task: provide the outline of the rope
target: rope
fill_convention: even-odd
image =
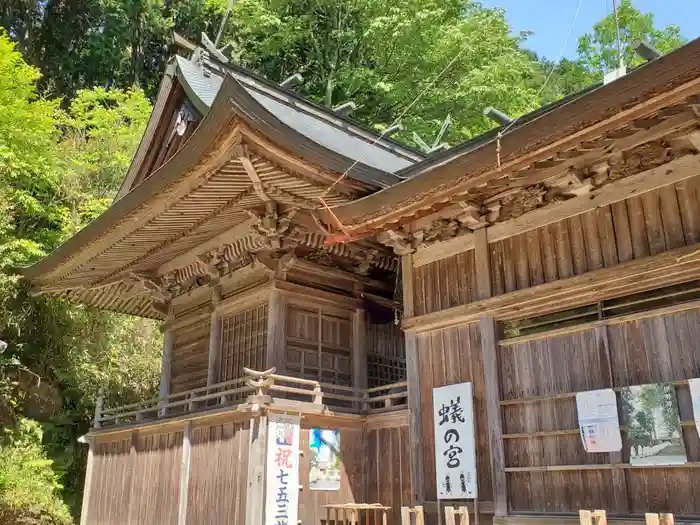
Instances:
[[[538,99],[541,95],[551,79],[556,69],[564,54],[566,47],[571,36],[581,9],[584,0],[579,0],[575,14],[569,28],[567,35],[556,60],[553,64],[543,84],[535,97]],[[523,115],[520,115],[509,123],[503,130],[498,133],[496,143],[497,166],[499,171],[501,170],[501,140],[508,131]]]

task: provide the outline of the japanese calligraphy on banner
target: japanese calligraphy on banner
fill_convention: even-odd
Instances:
[[[689,387],[692,401],[692,405],[696,429],[700,435],[700,378],[694,378],[689,380]]]
[[[435,439],[436,469],[438,499],[477,499],[476,459],[472,388],[472,384],[468,382],[433,389],[433,399]]]
[[[584,448],[588,453],[607,452],[616,452],[622,450],[622,444],[618,414],[616,394],[611,388],[598,390],[581,392],[576,394],[577,411],[580,433]]]
[[[267,453],[265,521],[266,525],[297,525],[298,515],[299,481],[300,416],[269,415]]]

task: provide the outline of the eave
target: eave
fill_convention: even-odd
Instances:
[[[675,51],[649,63],[615,81],[526,116],[500,137],[497,130],[412,166],[398,173],[405,181],[353,202],[336,207],[333,212],[341,224],[329,213],[324,218],[344,233],[347,238],[361,238],[388,229],[393,229],[446,208],[455,200],[467,200],[482,187],[498,188],[504,191],[519,187],[519,171],[526,170],[530,173],[538,167],[538,163],[559,164],[564,172],[567,168],[565,154],[587,142],[601,141],[600,153],[604,155],[606,135],[629,122],[655,113],[700,93],[700,38]]]
[[[334,157],[270,116],[245,91],[235,79],[229,76],[225,80],[211,109],[191,137],[175,155],[136,188],[117,201],[99,217],[40,262],[21,271],[38,292],[56,295],[102,308],[149,317],[163,318],[162,312],[154,307],[154,297],[147,289],[159,275],[158,268],[188,253],[198,254],[197,247],[217,238],[222,239],[226,231],[237,224],[245,224],[261,207],[273,202],[282,214],[286,210],[300,210],[299,219],[306,217],[301,242],[314,246],[323,242],[322,227],[310,219],[320,204],[319,198],[341,175],[309,161]],[[377,187],[352,178],[345,178],[323,197],[329,204],[336,205],[369,193]],[[196,260],[188,266],[198,270],[203,262]],[[238,237],[249,244],[250,234]],[[383,268],[389,264],[378,259],[376,264]],[[156,298],[162,298],[163,294],[156,290]],[[303,157],[294,151],[304,151]]]

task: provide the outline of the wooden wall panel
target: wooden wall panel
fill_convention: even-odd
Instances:
[[[493,295],[498,295],[566,278],[700,242],[700,176],[625,200],[577,216],[489,244]],[[474,249],[414,269],[414,293],[415,315],[422,315],[477,301]]]
[[[222,318],[221,355],[218,381],[222,382],[243,377],[243,368],[247,367],[256,370],[266,370],[267,324],[267,316],[268,310],[267,303],[248,310],[228,315]]]
[[[700,199],[698,191],[700,180],[698,177],[669,186],[577,216],[490,244],[493,291],[497,295],[565,278],[696,243],[700,238]]]
[[[303,452],[300,462],[300,482],[302,489],[299,495],[299,518],[304,525],[321,525],[326,523],[326,510],[321,506],[329,504],[356,503],[364,502],[365,497],[363,479],[363,473],[366,450],[366,437],[362,428],[344,428],[331,425],[322,426],[327,429],[340,428],[340,447],[341,479],[340,490],[332,491],[309,490],[309,484],[310,462],[312,454],[309,445],[309,431],[311,427],[303,420],[301,431],[300,447]]]
[[[131,492],[131,479],[133,472],[130,461],[131,438],[116,441],[102,442],[95,444],[93,452],[93,460],[92,485],[89,495],[87,524],[120,525],[128,522],[130,496]]]
[[[477,293],[474,249],[414,269],[414,307],[415,315],[421,315],[468,303],[477,299]]]
[[[170,393],[176,393],[206,386],[208,369],[208,349],[210,333],[210,319],[206,318],[192,324],[177,329],[174,333],[174,342],[172,360],[171,385]]]
[[[393,427],[369,430],[367,434],[367,445],[366,458],[367,470],[365,481],[367,494],[366,501],[392,507],[389,517],[389,522],[393,525],[401,525],[400,506],[410,506],[413,489],[412,484],[410,464],[410,447],[408,426],[397,426]]]
[[[368,387],[370,388],[406,380],[406,359],[404,334],[400,327],[392,322],[383,324],[366,324],[365,343],[366,347]]]
[[[97,443],[94,447],[92,483],[89,502],[87,523],[105,525],[121,525],[125,523],[136,525],[177,525],[180,471],[183,432],[172,432]]]
[[[700,376],[700,309],[688,309],[630,320],[610,320],[596,328],[585,328],[578,332],[547,337],[541,334],[528,341],[503,342],[500,349],[500,374],[502,395],[505,403],[502,409],[505,434],[511,436],[504,440],[507,468],[519,468],[629,463],[625,446],[622,454],[589,454],[584,451],[578,435],[575,398],[567,394],[591,389],[629,386],[655,382],[678,381]],[[700,501],[693,496],[700,486],[700,468],[691,467],[637,468],[618,470],[596,470],[509,472],[508,477],[509,504],[512,511],[545,512],[576,512],[581,508],[604,508],[612,513],[673,512],[679,515],[700,515]],[[688,462],[700,463],[700,441],[693,425],[684,426],[684,439]],[[693,417],[690,395],[686,384],[676,387],[681,420],[690,422]],[[540,396],[550,399],[526,402],[522,399]],[[554,432],[560,435],[536,435]]]
[[[173,433],[138,436],[136,441],[135,456],[133,463],[133,471],[129,521],[129,525],[177,525],[178,517],[178,507],[180,484],[180,470],[182,455],[183,432],[173,432]]]
[[[249,439],[249,422],[243,422],[193,428],[191,440],[191,463],[188,490],[187,524],[225,525],[244,523],[245,517]]]
[[[422,334],[417,337],[418,368],[421,372],[420,380],[421,402],[420,408],[423,431],[422,441],[423,451],[425,487],[425,500],[436,501],[436,481],[434,449],[432,391],[433,387],[468,381],[473,382],[473,389],[476,432],[479,501],[493,501],[490,459],[490,452],[487,428],[486,402],[484,396],[484,378],[479,325],[473,324],[436,331],[429,334]]]
[[[344,385],[348,386],[352,385],[352,343],[353,339],[351,314],[339,310],[331,312],[327,309],[291,304],[287,306],[286,325],[286,349],[285,354],[287,374],[321,381],[327,383]]]

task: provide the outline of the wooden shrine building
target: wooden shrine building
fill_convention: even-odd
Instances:
[[[428,157],[234,65],[216,52],[186,43],[188,56],[174,56],[166,71],[148,128],[113,206],[48,257],[23,272],[36,291],[105,309],[164,321],[163,363],[159,398],[123,407],[111,406],[108,391],[97,400],[81,525],[275,525],[266,507],[270,478],[268,440],[275,418],[299,416],[298,519],[302,525],[326,525],[328,504],[377,503],[390,508],[387,521],[401,523],[400,506],[424,505],[429,523],[438,523],[433,388],[465,382],[472,383],[478,498],[469,504],[483,523],[577,523],[580,509],[605,509],[611,522],[629,523],[649,512],[673,512],[678,520],[700,523],[700,441],[688,381],[700,376],[700,39],[622,76],[546,107],[466,143]],[[620,423],[622,450],[586,452],[577,417],[577,393],[601,389],[615,390],[622,414],[627,388],[653,383],[670,385],[681,431],[673,446],[683,451],[683,462],[638,461],[636,422]],[[319,474],[310,429],[339,430],[338,479],[333,491],[314,488],[310,478]],[[662,444],[659,437],[643,454]]]

